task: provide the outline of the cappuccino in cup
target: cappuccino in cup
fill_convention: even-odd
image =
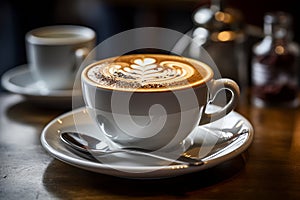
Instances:
[[[163,149],[170,149],[180,146],[184,140],[193,130],[196,126],[209,123],[223,117],[235,108],[239,97],[239,87],[235,82],[229,79],[213,79],[214,74],[212,69],[205,63],[192,59],[180,56],[160,54],[133,54],[110,58],[95,62],[85,68],[82,72],[81,80],[84,99],[88,112],[107,139],[120,147],[132,147],[146,149],[152,151]],[[227,104],[218,111],[214,113],[206,113],[205,109],[210,100],[214,98],[219,91],[224,89],[229,90],[232,94],[231,99]]]
[[[171,57],[163,55],[130,55],[116,58],[113,63],[108,64],[104,61],[98,65],[93,66],[87,73],[87,78],[104,88],[128,91],[150,91],[154,92],[179,89],[188,87],[192,87],[207,81],[213,74],[211,70],[208,66],[204,65],[200,67],[199,63],[179,57]]]

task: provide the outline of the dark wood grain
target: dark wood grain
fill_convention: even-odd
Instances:
[[[299,109],[267,108],[256,108],[242,102],[236,110],[247,118],[254,125],[255,133],[253,142],[246,152],[235,158],[215,167],[196,173],[173,178],[153,180],[134,180],[109,176],[86,171],[66,164],[50,156],[43,148],[40,143],[40,134],[44,126],[55,117],[67,111],[60,109],[49,109],[38,107],[30,102],[24,101],[22,97],[12,94],[1,94],[0,100],[0,199],[113,199],[248,199],[300,199],[300,114]]]

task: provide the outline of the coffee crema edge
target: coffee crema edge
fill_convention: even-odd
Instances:
[[[135,92],[158,92],[187,89],[201,86],[211,80],[213,76],[213,72],[211,68],[206,64],[200,61],[190,58],[173,55],[161,54],[132,54],[128,55],[125,55],[107,58],[102,60],[97,61],[87,66],[83,70],[82,75],[82,79],[92,85],[99,88],[103,89],[120,91]],[[171,81],[167,81],[166,82],[164,78],[160,79],[163,81],[156,83],[148,83],[142,84],[137,81],[131,77],[125,77],[125,81],[119,80],[115,80],[115,78],[111,73],[108,77],[100,73],[95,74],[95,68],[102,69],[109,65],[115,64],[126,60],[128,65],[130,60],[135,66],[133,59],[139,61],[138,64],[142,60],[148,63],[151,69],[151,59],[162,62],[179,62],[177,63],[187,66],[184,69],[192,68],[197,73],[191,72],[186,73],[192,73],[192,75],[188,75],[188,78],[180,77],[180,72],[178,76],[178,74],[172,74],[173,77],[169,77]],[[90,78],[91,73],[94,73],[93,76],[99,76],[97,77]],[[174,80],[179,77],[180,80]],[[188,79],[193,79],[192,82]],[[94,72],[90,71],[94,70]],[[132,79],[134,80],[127,80]]]

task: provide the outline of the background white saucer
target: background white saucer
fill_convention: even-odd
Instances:
[[[94,172],[106,174],[114,176],[130,178],[159,178],[172,177],[194,172],[203,170],[214,166],[231,159],[245,151],[249,146],[253,139],[254,131],[252,126],[249,121],[239,114],[235,112],[233,112],[226,116],[223,121],[224,127],[230,127],[239,120],[243,120],[244,122],[243,128],[249,129],[249,133],[242,135],[229,146],[222,150],[221,153],[205,158],[205,164],[200,166],[192,166],[192,167],[181,165],[171,165],[167,166],[161,165],[155,162],[151,165],[144,166],[137,162],[138,158],[120,157],[112,155],[106,157],[103,163],[91,161],[81,157],[75,154],[65,147],[59,138],[60,132],[65,131],[83,131],[87,134],[94,136],[98,135],[99,131],[95,124],[92,123],[92,120],[87,113],[85,108],[79,108],[66,113],[54,119],[49,123],[47,125],[42,132],[41,139],[42,146],[54,157],[64,162],[77,167]],[[220,128],[216,122],[212,122],[207,128],[214,126]]]
[[[40,87],[38,83],[36,82],[28,68],[27,63],[16,67],[5,72],[1,78],[1,82],[4,89],[13,93],[20,94],[27,98],[29,100],[34,101],[39,104],[61,106],[66,106],[66,105],[70,107],[72,103],[72,94],[77,96],[81,95],[81,91],[73,91],[72,89],[66,90],[49,90]]]

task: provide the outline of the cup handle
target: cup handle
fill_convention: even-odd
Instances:
[[[78,48],[80,49],[76,49],[75,52],[75,63],[73,69],[74,73],[78,68],[79,70],[79,68],[81,64],[88,55],[89,53],[89,49],[87,48]]]
[[[219,110],[213,113],[206,113],[204,108],[204,112],[202,114],[201,121],[200,119],[199,125],[203,125],[217,120],[223,117],[233,110],[237,106],[240,94],[240,90],[238,84],[234,81],[230,79],[224,78],[221,79],[213,80],[210,85],[209,88],[209,102],[213,101],[219,91],[224,90],[229,90],[231,93],[231,97],[227,104]]]

